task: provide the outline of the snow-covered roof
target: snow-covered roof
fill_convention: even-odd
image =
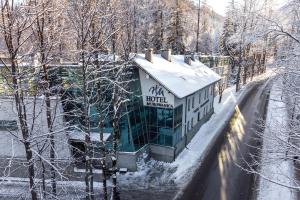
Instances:
[[[153,63],[146,60],[144,54],[138,54],[134,59],[135,63],[154,79],[162,85],[177,97],[182,98],[187,96],[215,82],[219,81],[221,77],[213,71],[198,60],[191,61],[191,65],[184,63],[184,55],[172,55],[171,62],[170,62],[165,59],[160,55],[156,54],[153,55]]]
[[[68,133],[69,139],[81,141],[84,141],[85,139],[85,134],[83,132],[76,130],[72,130],[74,131],[68,131]],[[100,142],[100,133],[96,132],[92,132],[90,133],[91,141],[94,142]],[[107,141],[111,134],[112,133],[103,133],[103,140],[106,141]]]

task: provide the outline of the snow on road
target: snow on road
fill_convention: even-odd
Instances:
[[[292,190],[287,187],[275,183],[279,183],[288,186],[293,185],[292,181],[294,180],[293,164],[290,159],[285,159],[286,150],[285,146],[288,139],[287,118],[287,110],[286,105],[281,99],[282,93],[281,86],[282,78],[275,81],[273,86],[271,90],[265,129],[263,139],[263,145],[261,162],[261,166],[258,195],[257,199],[260,200],[283,200],[281,199],[290,200],[296,199],[296,195],[294,194]]]

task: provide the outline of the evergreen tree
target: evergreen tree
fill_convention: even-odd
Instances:
[[[184,36],[185,35],[183,25],[182,18],[183,20],[183,4],[184,2],[177,0],[176,1],[175,5],[171,8],[171,16],[170,21],[168,26],[168,30],[167,47],[172,49],[175,54],[184,54],[185,51]]]
[[[235,33],[235,28],[233,16],[234,8],[234,4],[235,4],[234,0],[232,0],[229,5],[227,10],[223,27],[223,31],[221,39],[221,45],[222,53],[225,55],[229,56],[230,54],[229,50],[228,52],[229,45],[230,45],[228,41],[231,36]]]

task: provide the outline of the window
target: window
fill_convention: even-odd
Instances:
[[[191,122],[191,128],[195,127],[194,126],[194,122],[192,117]]]
[[[195,99],[193,95],[192,100],[192,108],[194,108],[194,101]]]
[[[190,111],[190,99],[188,99],[188,111]]]
[[[198,121],[200,121],[200,110],[198,113]]]
[[[207,94],[206,92],[207,96],[206,99],[208,99],[209,93],[209,86],[207,89]]]
[[[187,125],[187,129],[189,132],[190,128],[190,125],[188,120]]]
[[[15,120],[0,120],[0,130],[17,130],[18,128],[17,121]]]
[[[173,110],[171,109],[167,109],[157,108],[157,113],[158,125],[159,127],[172,128],[173,126]]]
[[[146,111],[147,119],[147,123],[148,134],[143,137],[138,137],[139,133],[140,135],[139,125],[134,131],[133,128],[135,126],[131,126],[133,139],[137,138],[137,143],[134,143],[139,147],[145,143],[144,141],[149,141],[149,139],[151,143],[162,145],[171,146],[173,145],[173,137],[177,136],[172,134],[175,132],[173,131],[174,120],[175,114],[173,109],[159,108],[149,107],[145,107]],[[181,128],[181,125],[177,127]],[[136,137],[133,133],[135,133]]]
[[[181,125],[182,121],[182,114],[183,106],[181,105],[177,107],[176,107],[174,111],[174,128],[175,128]]]
[[[199,104],[201,104],[201,92],[203,91],[200,91],[199,96]]]
[[[214,85],[212,85],[211,88],[211,96],[213,96],[214,90]]]

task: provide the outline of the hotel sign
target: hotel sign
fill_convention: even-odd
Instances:
[[[140,70],[139,72],[140,74],[141,86],[142,90],[143,102],[144,106],[158,107],[163,108],[174,108],[174,95],[167,90],[161,85],[150,77],[146,75],[147,74]]]
[[[168,103],[168,99],[165,97],[164,93],[164,89],[161,87],[157,85],[150,87],[148,95],[146,95],[146,104],[147,106],[162,107],[169,108],[173,108],[173,105]]]

